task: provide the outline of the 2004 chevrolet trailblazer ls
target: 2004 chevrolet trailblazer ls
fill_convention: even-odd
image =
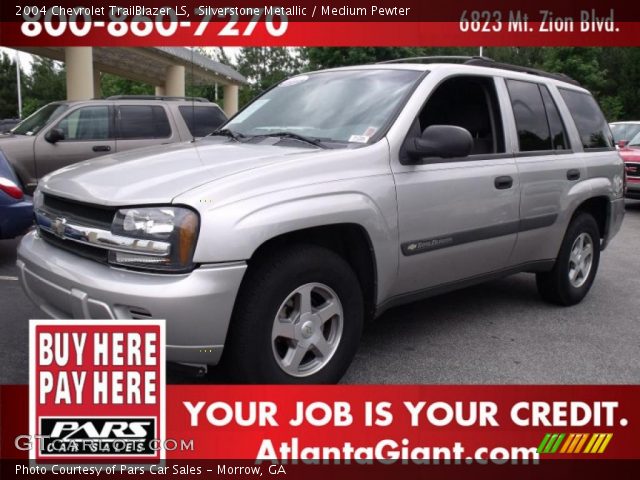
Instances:
[[[471,58],[462,63],[401,62],[334,69],[290,77],[258,97],[213,135],[197,141],[112,155],[66,167],[42,179],[34,197],[37,229],[23,238],[18,251],[19,276],[28,295],[52,318],[167,319],[168,361],[200,365],[225,364],[241,382],[319,383],[339,381],[356,352],[364,322],[392,306],[516,272],[535,272],[539,292],[545,300],[567,306],[581,301],[593,284],[602,251],[619,229],[624,215],[625,173],[605,119],[591,94],[567,77],[497,63],[485,58]]]

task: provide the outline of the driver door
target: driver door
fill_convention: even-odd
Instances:
[[[400,243],[399,280],[395,294],[415,293],[460,282],[504,269],[509,265],[509,259],[516,242],[519,219],[520,186],[516,165],[512,154],[506,152],[500,102],[497,95],[495,81],[492,77],[470,76],[458,76],[444,80],[434,89],[407,136],[419,136],[430,125],[455,125],[467,129],[473,137],[473,150],[468,157],[447,159],[439,158],[411,159],[401,150],[399,160],[392,162],[397,191]]]
[[[113,110],[111,105],[101,103],[97,105],[82,105],[69,111],[54,124],[38,134],[35,143],[35,151],[36,171],[39,178],[58,169],[84,160],[115,152],[115,141],[113,133]],[[60,129],[63,133],[65,138],[54,143],[47,140],[47,134],[53,129]]]

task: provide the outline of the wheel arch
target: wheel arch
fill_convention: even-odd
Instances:
[[[368,317],[372,317],[375,311],[378,285],[378,273],[376,255],[371,237],[364,226],[356,223],[336,223],[299,229],[280,234],[267,240],[257,247],[248,261],[249,269],[253,265],[266,258],[274,251],[288,248],[292,245],[299,244],[311,244],[326,248],[334,252],[344,259],[355,272],[361,287],[365,304],[365,312]]]
[[[603,195],[588,198],[581,203],[575,208],[570,220],[569,224],[581,213],[588,213],[595,219],[599,230],[601,240],[607,238],[609,225],[609,220],[611,213],[611,205],[608,197]]]

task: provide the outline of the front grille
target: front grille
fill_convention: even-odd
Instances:
[[[39,229],[39,233],[45,241],[57,247],[77,255],[99,262],[104,263],[108,263],[108,251],[104,249],[99,248],[69,240],[64,240],[46,231]]]
[[[111,229],[112,222],[117,209],[80,202],[65,199],[44,193],[44,209],[52,214],[66,218],[69,220],[73,220],[80,224],[100,228],[107,230]]]
[[[628,162],[626,163],[627,171],[627,176],[630,177],[640,177],[640,163],[632,163]]]

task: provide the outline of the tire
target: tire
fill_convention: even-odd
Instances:
[[[266,255],[251,265],[241,287],[232,318],[223,356],[223,364],[232,379],[244,383],[305,384],[336,383],[344,375],[356,352],[362,332],[364,313],[362,292],[356,275],[346,261],[331,250],[313,245],[298,245],[290,249]]]
[[[558,305],[567,306],[574,305],[582,301],[591,288],[597,272],[600,256],[600,235],[599,228],[593,216],[587,213],[579,213],[571,222],[566,233],[557,258],[553,268],[550,272],[538,273],[536,277],[538,292],[544,300]],[[585,247],[589,242],[591,246],[590,255]],[[581,256],[577,256],[578,249],[582,249]]]

